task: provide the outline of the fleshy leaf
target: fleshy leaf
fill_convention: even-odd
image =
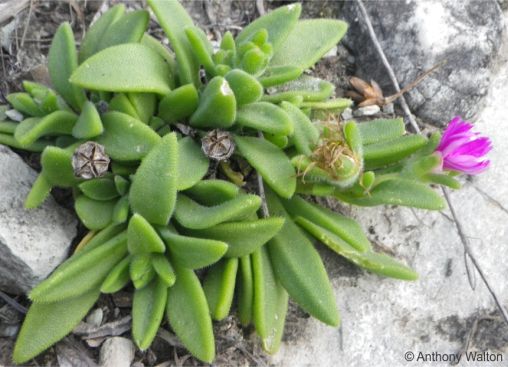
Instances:
[[[101,91],[124,92],[142,92],[162,94],[166,94],[171,91],[168,81],[171,77],[171,73],[169,67],[162,57],[150,48],[142,44],[136,43],[128,43],[111,47],[103,50],[84,61],[72,74],[70,78],[71,83],[83,88]]]
[[[170,287],[174,285],[176,278],[174,270],[171,264],[165,255],[161,254],[152,255],[152,265],[159,278],[161,282],[163,282],[166,287]]]
[[[308,156],[312,155],[312,151],[319,139],[319,131],[310,120],[299,108],[288,102],[282,102],[281,106],[286,112],[292,121],[294,128],[294,133],[292,137],[296,150],[300,153]]]
[[[141,253],[132,256],[129,269],[130,277],[135,288],[137,289],[141,289],[149,284],[151,280],[156,276],[155,271],[152,265],[152,255],[148,253]]]
[[[211,267],[204,280],[203,287],[205,293],[212,318],[219,321],[225,318],[229,313],[232,303],[234,294],[236,277],[238,266],[238,258],[231,258],[223,260]]]
[[[48,67],[50,78],[55,89],[75,110],[79,110],[85,101],[86,97],[84,91],[76,85],[72,85],[69,81],[69,77],[71,76],[78,66],[77,54],[75,45],[74,36],[72,29],[69,23],[65,21],[57,30],[53,39],[48,56]]]
[[[285,40],[277,50],[271,61],[271,66],[277,65],[294,66],[306,69],[312,66],[327,52],[336,45],[345,34],[348,27],[347,23],[338,20],[330,19],[310,19],[299,21]]]
[[[372,144],[394,139],[404,135],[405,131],[404,123],[402,118],[397,118],[395,119],[377,119],[366,122],[359,123],[358,126],[362,139],[364,145]]]
[[[200,148],[191,137],[186,137],[178,141],[178,171],[177,190],[185,190],[197,184],[205,176],[208,171],[209,161]]]
[[[237,46],[244,42],[251,41],[259,30],[266,29],[268,36],[268,40],[273,46],[274,50],[277,50],[279,46],[283,43],[297,23],[299,17],[301,12],[301,4],[295,3],[276,9],[257,19],[244,28],[237,37],[236,40]]]
[[[338,326],[340,320],[332,287],[325,268],[319,254],[313,245],[294,223],[290,218],[273,192],[267,192],[267,200],[271,215],[278,215],[286,218],[284,226],[276,236],[268,242],[267,247],[275,275],[290,295],[303,309],[314,317],[331,326]]]
[[[73,330],[76,325],[83,319],[98,299],[100,293],[98,289],[93,289],[76,297],[52,303],[33,303],[28,311],[17,339],[15,348],[13,354],[14,363],[21,364],[26,362],[39,354],[64,337]]]
[[[72,130],[72,134],[75,138],[80,139],[89,139],[97,136],[102,134],[104,130],[101,119],[97,110],[94,104],[87,100],[83,105],[82,112]]]
[[[96,139],[98,143],[104,145],[106,153],[113,159],[123,161],[129,161],[138,160],[146,156],[149,151],[160,142],[161,137],[149,127],[140,121],[130,116],[123,113],[113,111],[107,113],[102,116],[104,127],[104,133]]]
[[[139,254],[155,252],[156,253],[162,253],[165,251],[166,247],[164,243],[155,230],[144,217],[136,213],[130,219],[128,227],[128,246],[130,254]]]
[[[254,292],[253,275],[250,255],[247,255],[240,257],[240,269],[237,280],[238,288],[238,314],[240,321],[243,326],[247,326],[252,320],[252,312]]]
[[[198,73],[199,67],[197,61],[194,57],[191,46],[186,36],[185,29],[194,25],[192,19],[181,4],[175,0],[147,0],[148,4],[155,14],[161,26],[170,40],[171,47],[175,51],[178,68],[179,81],[181,85],[192,83],[197,86],[199,85]]]
[[[159,232],[162,238],[166,243],[171,254],[171,260],[176,265],[192,269],[198,269],[212,264],[216,262],[227,252],[228,246],[225,242],[209,239],[196,238],[183,236],[167,228],[159,228]]]
[[[282,197],[289,198],[293,195],[296,188],[296,173],[291,163],[286,155],[275,145],[263,139],[252,137],[245,137],[235,136],[235,141],[239,150],[246,160],[258,171],[269,186]]]
[[[251,255],[254,283],[254,292],[253,319],[257,334],[261,337],[262,341],[263,349],[272,354],[278,351],[282,337],[288,305],[288,294],[277,279],[269,259],[266,248],[262,247],[256,251]]]
[[[92,199],[101,201],[114,199],[119,196],[117,191],[113,180],[109,178],[97,178],[89,180],[82,182],[79,186],[80,190],[88,197]]]
[[[315,224],[301,217],[297,217],[296,222],[320,241],[337,253],[357,265],[375,273],[386,276],[403,280],[416,280],[418,276],[415,272],[406,266],[398,262],[394,259],[384,254],[376,253],[372,251],[363,252],[359,252],[337,236],[326,229]]]
[[[406,135],[390,140],[380,142],[374,144],[366,145],[363,150],[366,169],[371,169],[385,166],[399,161],[415,152],[427,144],[427,139],[420,135]]]
[[[75,114],[65,111],[56,111],[42,118],[28,118],[17,125],[14,136],[19,143],[23,146],[30,146],[38,139],[44,136],[56,134],[65,134],[70,135],[78,118]]]
[[[187,228],[194,229],[202,229],[212,227],[220,223],[233,221],[247,218],[256,213],[261,204],[261,199],[255,195],[242,195],[215,206],[210,207],[202,206],[197,203],[183,194],[179,194],[175,210],[174,217],[178,223]]]
[[[132,311],[132,333],[133,339],[136,344],[142,351],[147,349],[151,344],[156,335],[164,315],[165,308],[167,300],[167,287],[161,280],[153,280],[151,283],[141,289],[136,289],[134,293]]]
[[[104,293],[109,294],[117,292],[126,286],[130,281],[129,267],[131,258],[128,256],[114,266],[108,274],[101,286],[101,292]]]
[[[292,121],[286,112],[279,107],[271,103],[263,102],[255,102],[243,106],[238,109],[236,120],[236,123],[241,126],[246,127],[276,135],[291,135],[293,132],[293,125]]]
[[[239,187],[236,185],[228,181],[215,179],[211,179],[207,180],[202,180],[198,183],[185,191],[186,195],[203,205],[212,206],[220,204],[237,196],[239,192]]]
[[[176,203],[178,155],[178,144],[175,133],[171,133],[163,137],[160,143],[153,148],[143,160],[134,177],[130,189],[129,198],[131,205],[133,211],[138,213],[148,220],[148,222],[155,224],[163,225],[167,224],[173,212]]]
[[[196,357],[204,362],[211,363],[215,357],[215,345],[211,319],[205,295],[199,280],[193,271],[179,266],[175,266],[176,278],[175,285],[168,290],[168,300],[166,310],[166,314],[169,322],[172,328],[185,347]]]
[[[258,101],[262,97],[263,93],[263,87],[256,78],[242,70],[238,69],[233,69],[225,75],[225,78],[229,84],[234,93],[236,101],[238,106],[240,106]]]
[[[89,229],[94,230],[102,229],[108,226],[112,221],[112,214],[117,200],[112,200],[102,201],[94,200],[84,195],[79,195],[75,201],[75,210],[82,223]]]
[[[271,217],[262,219],[249,221],[222,223],[210,228],[199,230],[186,230],[185,232],[198,237],[222,241],[228,244],[228,250],[225,257],[240,257],[251,253],[260,247],[273,237],[281,228],[285,220],[277,217]]]
[[[80,295],[100,286],[112,268],[126,256],[127,252],[126,235],[123,233],[114,237],[105,243],[87,252],[81,252],[73,256],[61,265],[45,280],[40,283],[30,292],[29,296],[35,303],[44,303],[55,302],[79,296]]]
[[[177,122],[192,115],[198,107],[199,99],[198,93],[196,87],[192,84],[187,84],[173,90],[163,98],[159,104],[159,116],[165,121],[171,123]]]

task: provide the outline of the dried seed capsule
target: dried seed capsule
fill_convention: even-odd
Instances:
[[[76,177],[80,177],[84,179],[90,179],[103,176],[107,172],[110,161],[110,157],[105,152],[104,146],[95,142],[89,141],[77,147],[72,158],[72,166]]]
[[[202,144],[202,149],[205,154],[210,158],[219,161],[223,161],[228,159],[233,153],[235,149],[235,144],[230,133],[226,131],[223,131],[218,129],[214,129],[206,134],[201,140]]]

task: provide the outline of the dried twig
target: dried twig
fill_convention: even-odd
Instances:
[[[384,52],[379,42],[365,7],[362,0],[356,0],[368,29],[369,35],[375,47],[377,52],[380,57],[382,62],[386,69],[394,87],[397,93],[401,91],[401,90],[394,72],[384,53]],[[413,116],[403,95],[400,95],[399,99],[402,108],[409,122],[413,128],[417,133],[421,132]]]
[[[457,216],[446,189],[442,188],[443,193],[449,207],[456,226],[457,230],[465,251],[467,255],[478,272],[481,278],[495,302],[497,307],[506,323],[508,324],[508,314],[505,308],[501,304],[497,295],[493,288],[492,288],[478,262],[474,256],[470,247],[468,238],[465,234],[462,225]]]
[[[9,296],[5,293],[1,291],[0,292],[0,299],[1,299],[10,306],[17,311],[23,314],[26,314],[27,312],[27,308],[18,303],[17,301]]]
[[[24,44],[27,33],[31,18],[33,9],[33,6],[34,0],[30,0],[30,4],[28,14],[27,16],[25,25],[21,40],[21,49],[24,45]]]

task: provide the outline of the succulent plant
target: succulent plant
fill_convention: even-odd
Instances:
[[[384,119],[361,123],[340,120],[338,113],[351,104],[351,100],[333,97],[334,85],[304,73],[343,38],[348,24],[332,19],[299,20],[301,5],[283,6],[252,22],[235,37],[227,31],[216,50],[176,0],[147,0],[170,41],[172,52],[147,33],[149,14],[146,10],[126,12],[123,5],[115,5],[91,26],[77,52],[70,24],[62,23],[54,37],[49,54],[48,65],[53,88],[29,81],[23,82],[24,92],[10,94],[0,114],[0,143],[41,154],[42,170],[25,202],[28,209],[40,206],[54,186],[73,189],[76,214],[89,231],[73,255],[28,294],[32,303],[17,340],[13,358],[18,364],[29,360],[68,334],[93,306],[101,293],[115,293],[132,283],[134,295],[132,309],[132,337],[141,350],[149,348],[164,317],[185,347],[198,359],[211,363],[215,355],[212,321],[227,317],[235,299],[241,324],[253,324],[265,350],[273,354],[281,342],[289,297],[316,319],[335,327],[339,325],[339,316],[330,282],[314,243],[316,239],[347,260],[378,275],[414,281],[418,274],[389,256],[375,251],[356,221],[306,200],[308,195],[333,197],[344,203],[366,206],[393,204],[433,210],[443,209],[443,199],[429,186],[434,183],[459,187],[452,173],[441,170],[442,156],[434,153],[441,137],[436,133],[429,138],[406,134],[402,119]],[[8,118],[23,115],[19,122]]]

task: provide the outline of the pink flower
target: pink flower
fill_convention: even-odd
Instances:
[[[442,137],[439,145],[435,151],[441,154],[443,161],[443,169],[448,170],[461,172],[472,175],[478,174],[486,170],[490,163],[486,156],[488,152],[493,148],[490,139],[476,132],[472,132],[473,125],[463,120],[458,116],[451,120]]]

